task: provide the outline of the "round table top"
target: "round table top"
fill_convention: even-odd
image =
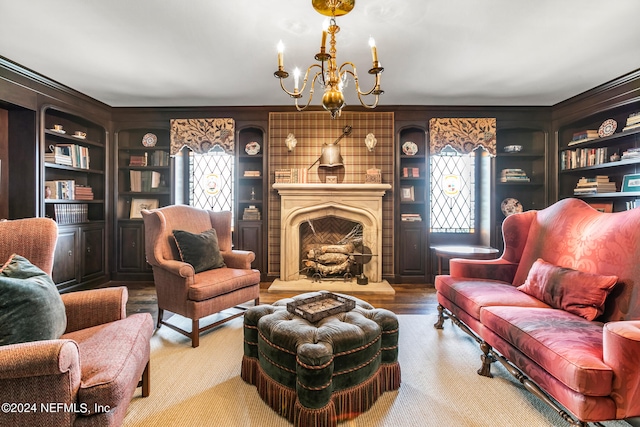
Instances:
[[[486,256],[494,256],[498,254],[499,250],[493,247],[465,245],[437,245],[432,247],[436,255],[441,256],[463,257]]]

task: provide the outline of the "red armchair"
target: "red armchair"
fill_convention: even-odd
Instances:
[[[158,303],[158,329],[164,324],[190,338],[194,347],[199,346],[199,334],[233,318],[244,314],[243,308],[237,305],[253,300],[259,305],[259,293],[260,271],[251,268],[251,263],[255,258],[255,253],[248,251],[232,250],[231,212],[216,212],[200,209],[185,205],[174,205],[152,210],[142,210],[145,228],[145,244],[147,261],[152,264]],[[201,233],[212,228],[216,230],[218,244],[225,266],[196,273],[192,265],[183,261],[173,236],[173,230],[179,230],[194,233]],[[173,324],[163,320],[164,310],[192,319],[191,331],[187,331]],[[200,327],[200,319],[205,317],[234,307],[242,310],[204,327]]]
[[[0,347],[0,402],[31,405],[32,411],[0,412],[0,425],[32,425],[71,426],[86,425],[117,426],[121,425],[134,392],[141,382],[143,396],[149,395],[149,373],[150,339],[153,332],[153,321],[148,313],[126,316],[127,287],[115,287],[62,294],[67,318],[67,329],[60,339],[11,344]],[[30,218],[19,220],[0,222],[0,259],[6,260],[14,253],[21,255],[48,274],[51,273],[57,234],[57,224],[48,218]]]

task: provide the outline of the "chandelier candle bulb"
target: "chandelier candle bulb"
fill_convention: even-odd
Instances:
[[[278,56],[278,65],[279,69],[282,69],[283,67],[283,58],[284,46],[281,40],[280,40],[277,46]]]
[[[378,61],[377,50],[376,46],[375,41],[372,36],[369,39],[369,45],[371,48],[372,58],[374,66],[375,68],[375,65]]]
[[[321,51],[322,52],[324,52],[326,48],[327,30],[328,32],[329,24],[329,20],[325,19],[323,23],[322,32]]]
[[[299,88],[299,80],[301,72],[299,68],[296,67],[293,72],[294,76],[294,92],[297,92]]]

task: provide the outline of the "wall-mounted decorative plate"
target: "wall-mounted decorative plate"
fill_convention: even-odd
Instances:
[[[142,140],[142,144],[146,147],[153,147],[156,145],[157,141],[157,136],[152,133],[148,133],[143,136]]]
[[[598,131],[598,135],[601,137],[606,137],[614,134],[615,131],[617,127],[617,122],[612,119],[608,119],[603,122]]]
[[[247,143],[245,147],[245,152],[249,155],[255,155],[259,153],[260,149],[260,145],[257,141],[254,141]]]
[[[513,198],[505,198],[501,204],[501,209],[504,215],[507,216],[517,213],[523,212],[523,207],[521,203],[517,199]]]
[[[417,154],[418,150],[418,145],[411,141],[406,141],[402,146],[403,153],[406,155],[412,155],[410,156]]]

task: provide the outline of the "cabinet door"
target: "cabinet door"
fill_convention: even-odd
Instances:
[[[104,254],[104,227],[93,227],[91,228],[82,229],[81,238],[82,245],[81,248],[83,257],[82,258],[82,265],[81,272],[83,281],[93,277],[103,275],[105,271]]]
[[[77,284],[77,262],[78,256],[76,251],[78,236],[78,227],[65,228],[59,227],[54,259],[54,264],[52,274],[52,278],[59,288],[66,288]]]
[[[138,272],[144,270],[146,264],[144,256],[144,250],[143,245],[144,243],[143,228],[141,224],[131,223],[122,223],[117,227],[119,228],[118,237],[119,246],[118,257],[118,271]]]
[[[258,221],[241,221],[239,225],[239,240],[238,245],[240,249],[245,250],[253,251],[256,257],[252,265],[252,267],[261,271],[263,267],[262,262],[262,222]]]
[[[401,246],[400,250],[401,256],[400,258],[401,274],[413,275],[418,274],[422,275],[425,271],[425,263],[424,242],[425,234],[424,229],[421,223],[413,224],[408,221],[401,223],[401,238],[399,241]]]

